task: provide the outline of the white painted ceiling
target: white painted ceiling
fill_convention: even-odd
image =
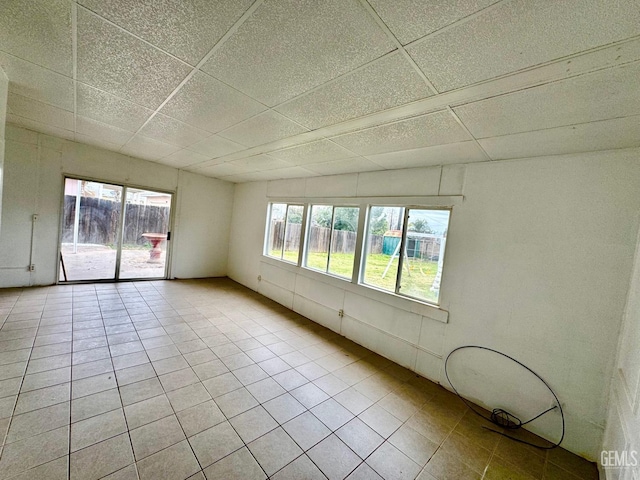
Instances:
[[[495,160],[640,146],[640,0],[40,0],[0,0],[0,64],[10,79],[8,121],[24,127],[233,182],[298,177]]]

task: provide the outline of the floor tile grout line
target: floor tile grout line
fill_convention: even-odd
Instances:
[[[349,355],[349,350],[345,349],[344,343],[336,343],[335,340],[341,340],[334,333],[330,332],[326,335],[321,335],[316,337],[317,341],[313,344],[309,344],[305,343],[301,348],[299,344],[294,343],[290,344],[287,340],[291,340],[292,337],[288,336],[284,338],[280,337],[278,333],[289,331],[293,332],[296,328],[296,334],[302,338],[306,336],[317,335],[324,330],[313,330],[309,332],[304,335],[299,334],[298,328],[302,328],[302,325],[296,322],[295,314],[286,317],[282,318],[282,321],[286,321],[289,326],[281,328],[275,329],[268,329],[271,335],[277,336],[281,341],[290,345],[294,348],[294,352],[290,352],[281,354],[277,354],[274,352],[274,358],[278,358],[286,363],[287,363],[282,357],[287,355],[290,353],[299,352],[303,349],[314,345],[323,344],[326,342],[331,342],[335,344],[333,348],[320,357],[313,359],[309,357],[309,361],[303,364],[298,365],[298,367],[294,367],[292,364],[288,364],[289,367],[285,371],[289,371],[294,370],[300,366],[310,363],[314,363],[321,358],[325,358],[341,354],[341,353]],[[230,325],[235,324],[236,327],[248,333],[250,338],[255,339],[256,337],[247,330],[240,326],[241,323],[246,321],[249,319],[264,328],[265,322],[260,322],[260,319],[264,320],[268,315],[257,317],[256,318],[245,316],[247,318],[240,318],[229,316],[223,314],[223,318],[227,321],[222,324],[228,324]],[[354,382],[349,380],[345,381],[347,388],[343,390],[332,395],[327,396],[331,398],[334,398],[342,392],[352,388],[356,388],[356,385],[377,374],[377,373],[382,372],[389,369],[393,365],[392,361],[384,364],[384,367],[376,366],[374,369],[376,373],[370,373]],[[371,355],[371,351],[366,355],[360,357],[360,354],[356,354],[351,357],[349,362],[338,367],[327,371],[329,372],[326,375],[330,374],[335,376],[334,373],[339,370],[343,368],[347,368],[351,365],[357,364],[357,363]],[[400,383],[393,388],[389,391],[381,398],[377,400],[369,399],[373,401],[373,406],[381,402],[383,398],[387,397],[391,393],[397,392],[399,385],[406,384],[410,384],[409,382],[411,378],[411,375],[403,380],[397,377]],[[264,345],[264,343],[262,347],[249,348],[245,350],[239,347],[238,347],[237,343],[245,339],[243,338],[233,340],[229,337],[230,342],[227,342],[235,345],[240,349],[241,353],[246,354],[250,351],[256,348],[266,348],[268,351],[270,345]],[[183,319],[180,323],[182,324],[186,324],[190,331],[194,333],[201,342],[205,337],[201,337],[197,330],[199,329],[194,330],[189,321]],[[205,350],[212,351],[210,347],[206,344],[203,344],[207,346],[201,349],[190,352],[184,353],[180,350],[179,354],[182,358],[190,353]],[[430,402],[432,399],[431,397],[429,400],[421,402],[417,410],[413,412],[409,418],[413,417],[417,411],[421,410],[425,404]],[[207,321],[215,327],[220,324],[215,324],[211,322],[211,319],[202,314],[200,315],[205,318],[203,318],[194,321],[198,322],[203,321]],[[229,373],[232,373],[233,377],[239,379],[235,373],[239,368],[234,368],[233,370],[229,370]],[[239,388],[245,388],[252,384],[257,382],[246,383],[239,382],[243,385]],[[387,442],[393,445],[389,440],[393,433],[385,437],[383,443]],[[407,424],[408,420],[403,420],[400,424],[396,431],[400,428]],[[252,363],[249,365],[256,365],[260,368],[259,362],[257,362],[251,357]],[[265,372],[269,376],[265,378],[272,378],[280,373],[285,373],[283,371],[271,375]],[[446,441],[446,439],[456,427],[455,425],[451,430],[446,438],[442,441],[440,445]],[[314,380],[310,380],[308,377],[304,377],[309,381],[304,384],[314,384]],[[276,422],[280,427],[289,421],[298,416],[288,419],[287,422],[282,423]],[[176,346],[182,343],[188,343],[186,342],[180,342],[176,343],[173,340],[172,345]],[[224,357],[219,357],[212,352],[214,356],[219,360],[226,358]],[[464,417],[464,413],[458,420],[456,424],[457,425],[462,421],[460,420]],[[298,415],[301,415],[311,410],[305,407],[305,411]],[[294,388],[286,391],[285,393],[289,393],[296,389]],[[333,435],[342,426],[335,430],[331,430]],[[548,455],[545,459],[545,465],[548,464]],[[194,384],[202,384],[203,380],[200,380]],[[225,416],[227,421],[235,417],[227,417]],[[144,352],[148,351],[147,350],[143,343]],[[258,402],[258,405],[263,405],[266,401],[262,403]],[[171,404],[173,412],[176,413],[175,410]],[[497,445],[495,445],[493,450],[497,449]],[[114,358],[110,355],[111,362]],[[115,373],[115,369],[112,362],[112,366],[114,369],[114,375]],[[193,368],[193,365],[189,364],[189,367]],[[181,317],[179,313],[176,318]],[[394,414],[387,410],[392,416]],[[406,456],[406,455],[401,449],[400,451]],[[166,335],[171,339],[170,334]],[[359,416],[354,414],[354,418]],[[170,298],[167,302],[171,303]],[[177,307],[174,307],[174,310],[177,310]],[[128,322],[133,323],[131,319]],[[283,392],[280,396],[284,395]],[[173,318],[172,316],[167,318]],[[220,316],[215,318],[221,318]],[[158,319],[159,322],[162,319]],[[156,379],[157,377],[157,371],[156,373]],[[246,444],[243,439],[243,443]],[[380,406],[384,408],[381,404]],[[352,414],[354,412],[349,412]],[[395,375],[391,374],[395,377]],[[122,406],[122,398],[121,401]],[[327,401],[327,399],[323,401]],[[338,403],[340,403],[337,399]],[[241,414],[245,412],[241,412]],[[239,367],[244,368],[246,367]],[[164,392],[164,386],[163,389]],[[214,401],[215,404],[215,398]],[[184,428],[183,431],[184,434]]]
[[[8,439],[10,429],[14,419],[16,410],[21,393],[22,387],[24,383],[26,376],[26,371],[32,355],[36,340],[37,336],[37,332],[40,326],[41,320],[41,315],[38,321],[38,326],[36,330],[36,335],[33,339],[28,358],[26,362],[25,367],[24,373],[20,382],[20,385],[17,391],[16,398],[14,402],[9,422],[7,429],[2,438],[2,447],[0,450],[0,462],[6,450],[6,443]],[[16,301],[17,304],[22,293]],[[12,312],[15,307],[15,303],[13,308],[12,306]]]
[[[6,441],[8,440],[9,432],[13,423],[18,402],[20,397],[23,384],[26,377],[26,371],[32,355],[36,340],[38,331],[42,320],[42,313],[38,321],[38,326],[36,330],[36,335],[33,340],[32,344],[27,361],[25,367],[25,371],[22,377],[16,398],[15,400],[7,429],[3,437],[2,448],[0,451],[0,460],[2,460],[2,457],[6,450]],[[23,290],[20,295],[16,301],[18,304],[19,298],[23,294]],[[41,464],[31,468],[35,468],[43,464]],[[51,460],[49,461],[57,460],[57,458]],[[69,401],[69,409],[70,407],[70,399]],[[68,427],[70,432],[70,424]],[[46,303],[46,297],[45,299],[45,305]],[[15,303],[13,308],[11,309],[15,308]],[[41,432],[42,434],[47,432]],[[23,471],[30,470],[28,469]]]
[[[120,402],[120,408],[122,411],[122,415],[124,419],[127,437],[129,440],[129,445],[131,449],[131,456],[132,454],[134,468],[136,472],[136,476],[139,478],[133,445],[131,437],[128,423],[127,418],[124,411],[124,406],[123,404],[118,381],[115,368],[113,364],[113,358],[109,342],[106,333],[106,329],[104,323],[104,318],[102,308],[100,307],[100,303],[98,300],[103,327],[105,330],[105,338],[107,345],[107,350],[109,353],[109,359],[111,362],[114,380],[115,382],[115,388],[117,389]],[[123,433],[120,433],[109,438],[114,438],[118,435],[120,435]],[[71,465],[71,461],[69,461],[69,465]],[[116,472],[111,472],[110,474]],[[120,298],[119,293],[118,296]],[[97,289],[96,292],[97,295]]]

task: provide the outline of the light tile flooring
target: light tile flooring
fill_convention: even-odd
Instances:
[[[0,291],[0,417],[1,436],[0,479],[196,479],[382,479],[596,479],[595,466],[559,448],[548,452],[527,447],[487,431],[456,397],[434,384],[227,279],[214,280],[74,285]]]

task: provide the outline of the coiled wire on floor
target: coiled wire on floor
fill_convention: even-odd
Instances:
[[[561,415],[562,433],[559,441],[549,446],[545,445],[538,445],[493,429],[484,426],[483,428],[518,442],[541,449],[553,449],[559,446],[563,441],[565,434],[565,421],[563,409],[557,396],[544,379],[530,368],[516,359],[504,353],[487,347],[475,345],[467,345],[456,348],[450,352],[446,358],[444,367],[446,379],[456,395],[462,400],[469,409],[482,418],[498,426],[508,430],[516,430],[534,421],[549,412],[558,409]],[[466,349],[475,349],[488,351],[497,354],[514,362],[522,367],[539,379],[554,397],[556,404],[531,418],[525,421],[521,421],[518,417],[503,409],[497,408],[492,411],[489,418],[474,408],[472,404],[465,399],[457,390],[449,378],[448,369],[448,364],[449,360],[454,353]]]

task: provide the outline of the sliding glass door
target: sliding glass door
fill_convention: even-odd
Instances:
[[[80,179],[65,178],[60,258],[59,281],[65,282],[104,280],[167,278],[167,254],[170,237],[170,214],[172,194]]]
[[[165,276],[166,264],[167,242],[170,215],[171,195],[164,193],[131,188],[126,188],[122,245],[121,249],[119,278],[123,279],[142,278],[160,278]]]

